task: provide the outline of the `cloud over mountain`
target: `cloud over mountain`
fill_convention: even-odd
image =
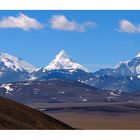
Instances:
[[[32,18],[22,13],[20,13],[17,17],[11,16],[6,17],[2,19],[0,19],[0,28],[19,28],[23,30],[27,31],[31,29],[41,29],[43,26],[41,23],[34,18]]]
[[[62,15],[55,15],[53,16],[52,17],[50,21],[51,27],[53,29],[61,30],[70,31],[72,31],[83,32],[87,30],[88,28],[92,28],[95,27],[96,24],[94,22],[90,21],[82,23],[79,23],[75,21],[71,20],[69,20],[66,16]]]
[[[136,25],[129,21],[125,19],[124,19],[120,21],[119,24],[119,31],[129,33],[133,33],[140,32],[140,25],[138,25],[140,24]]]

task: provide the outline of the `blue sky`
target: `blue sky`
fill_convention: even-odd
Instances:
[[[37,67],[44,67],[48,65],[59,51],[64,50],[76,61],[89,67],[90,71],[94,71],[100,68],[107,67],[111,67],[115,66],[118,62],[131,59],[140,51],[140,11],[0,11],[0,51],[5,52],[24,59],[33,65]]]

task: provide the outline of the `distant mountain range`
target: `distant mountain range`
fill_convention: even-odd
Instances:
[[[128,61],[119,63],[114,69],[106,68],[107,69],[102,69],[93,73],[89,71],[86,67],[76,62],[72,59],[70,57],[63,49],[49,65],[44,68],[40,68],[38,69],[34,67],[20,58],[17,58],[5,53],[0,53],[0,83],[6,83],[24,81],[44,80],[55,79],[72,80],[84,83],[97,88],[105,90],[109,90],[123,92],[128,92],[128,93],[140,91],[140,53],[133,59]]]
[[[89,85],[87,85],[83,83],[71,80],[55,79],[50,79],[52,80],[37,81],[39,80],[31,81],[17,82],[8,84],[4,84],[0,85],[0,92],[1,96],[26,104],[35,103],[77,103],[96,102],[103,102],[101,103],[110,102],[125,101],[138,100],[137,95],[136,97],[126,93],[120,92],[113,92],[108,90],[104,90],[98,89]]]
[[[29,77],[30,77],[29,80],[46,80],[55,78],[59,79],[63,79],[74,80],[90,85],[100,89],[112,90],[113,91],[131,92],[135,92],[140,91],[140,54],[139,54],[133,59],[129,61],[119,63],[114,69],[106,68],[107,69],[102,69],[93,73],[89,72],[85,67],[78,64],[74,61],[63,51],[61,51],[51,63],[48,67],[39,69],[31,73]],[[75,64],[71,62],[75,62],[77,64]],[[57,61],[57,66],[56,64]]]
[[[113,90],[119,90],[125,92],[133,92],[140,91],[140,53],[133,59],[128,61],[122,62],[121,62],[113,69],[102,69],[93,73],[96,78],[87,80],[86,83],[99,88]]]

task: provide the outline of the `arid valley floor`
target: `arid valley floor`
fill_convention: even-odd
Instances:
[[[42,104],[38,103],[28,105],[32,107],[40,110],[46,113],[75,128],[80,129],[128,129],[140,129],[140,104],[139,102],[133,103],[127,102],[124,102],[120,103],[79,103],[71,104],[55,103],[51,104],[45,103]]]

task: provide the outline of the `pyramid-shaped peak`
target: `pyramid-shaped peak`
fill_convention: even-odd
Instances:
[[[72,59],[71,59],[67,53],[63,50],[62,50],[57,54],[59,55],[56,55],[55,59],[47,66],[44,68],[47,70],[60,69],[64,69],[71,70],[71,69],[75,70],[80,69],[84,71],[88,72],[88,69],[84,66],[83,66],[80,64],[76,62]]]
[[[64,54],[68,54],[63,50],[62,50],[58,53],[62,55]]]
[[[62,50],[57,54],[56,58],[61,59],[62,58],[66,58],[64,59],[69,58],[70,58],[68,54],[63,50]]]

